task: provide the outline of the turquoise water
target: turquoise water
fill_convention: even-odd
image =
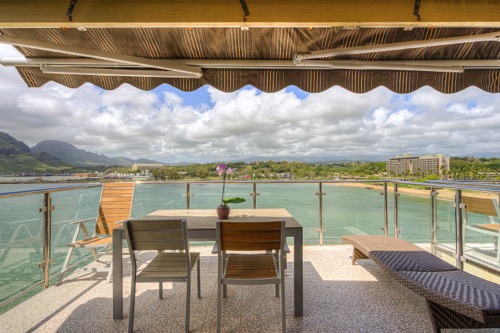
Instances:
[[[0,301],[4,300],[43,279],[38,265],[42,260],[42,242],[41,235],[42,215],[39,211],[43,204],[43,195],[38,194],[12,198],[0,199]],[[384,220],[383,196],[378,191],[361,187],[350,187],[333,184],[323,184],[323,218],[324,244],[340,244],[342,235],[359,234],[383,234]],[[256,189],[259,194],[256,198],[257,208],[285,208],[304,226],[304,244],[319,245],[320,214],[319,207],[319,183],[302,183],[284,182],[282,183],[257,183]],[[56,209],[52,212],[51,239],[52,243],[51,254],[54,261],[51,265],[51,275],[59,272],[67,252],[66,243],[71,241],[75,228],[71,221],[96,217],[100,199],[100,187],[52,193],[52,204]],[[186,184],[167,184],[163,183],[143,184],[137,183],[131,217],[139,217],[160,209],[185,209],[189,206],[186,194]],[[399,211],[400,237],[415,242],[430,242],[430,206],[428,198],[401,195],[399,201]],[[220,202],[222,187],[221,183],[192,183],[190,187],[190,209],[214,209]],[[449,241],[454,239],[454,209],[449,202],[439,201],[438,208],[439,240]],[[247,202],[233,206],[233,208],[253,208],[253,199],[250,195],[253,190],[253,183],[228,183],[226,187],[226,197],[238,196],[246,198]],[[51,184],[19,185],[9,184],[0,184],[0,193],[52,187],[56,187]],[[393,198],[389,193],[389,233],[393,235],[394,227]],[[72,262],[88,256],[89,251],[75,250]],[[88,223],[89,234],[93,232],[94,223]],[[74,186],[76,184],[57,184],[57,187]]]

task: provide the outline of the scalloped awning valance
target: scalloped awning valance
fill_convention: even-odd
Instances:
[[[253,27],[248,29],[212,27],[208,28],[89,28],[85,29],[25,28],[0,29],[0,42],[14,45],[28,59],[24,62],[2,59],[2,65],[15,66],[28,87],[40,87],[51,80],[74,89],[88,82],[105,89],[114,89],[125,83],[144,90],[151,90],[162,84],[168,84],[185,91],[195,90],[205,85],[210,85],[222,91],[229,92],[250,85],[266,92],[275,92],[292,85],[308,92],[321,92],[333,86],[340,86],[353,92],[363,93],[383,85],[396,93],[409,93],[427,85],[443,93],[455,93],[473,85],[487,92],[500,93],[500,28],[419,28],[407,29],[390,27],[346,29],[330,28],[295,28]]]

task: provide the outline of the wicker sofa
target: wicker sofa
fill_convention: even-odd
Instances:
[[[371,259],[381,267],[387,274],[406,287],[425,298],[435,332],[441,332],[441,329],[454,328],[500,328],[500,285],[485,280],[460,270],[412,243],[402,240],[387,236],[365,235],[342,236],[342,241],[354,246],[352,261],[353,265],[359,259]]]

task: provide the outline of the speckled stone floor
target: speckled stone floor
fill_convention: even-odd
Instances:
[[[293,256],[289,256],[288,270],[286,274],[287,332],[344,332],[397,333],[401,332],[418,333],[432,332],[424,300],[392,280],[375,264],[369,260],[360,260],[358,265],[351,265],[350,257],[352,248],[348,246],[305,246],[304,251],[304,317],[298,318],[293,316]],[[0,332],[126,332],[128,325],[128,307],[130,288],[130,266],[125,264],[125,320],[117,321],[112,320],[112,285],[105,282],[105,273],[76,273],[68,277],[62,285],[52,287],[14,308],[0,317]],[[274,286],[228,286],[228,296],[223,305],[222,332],[280,332],[280,314],[279,299],[274,296]],[[157,284],[138,284],[134,332],[184,332],[185,283],[165,284],[165,299],[159,301]],[[216,289],[217,257],[211,254],[209,247],[192,247],[192,251],[202,252],[202,299],[197,300],[195,282],[192,291],[190,332],[216,332]],[[446,332],[498,332],[497,330],[448,330]],[[142,259],[147,260],[150,254],[144,253]]]

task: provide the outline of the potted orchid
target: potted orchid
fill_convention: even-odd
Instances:
[[[217,167],[217,171],[218,175],[223,177],[223,187],[221,200],[221,204],[217,208],[217,212],[219,219],[227,219],[229,215],[230,209],[229,204],[234,204],[241,203],[246,201],[245,199],[240,197],[230,198],[224,198],[225,192],[225,183],[227,175],[231,175],[234,171],[225,164],[221,162]]]

